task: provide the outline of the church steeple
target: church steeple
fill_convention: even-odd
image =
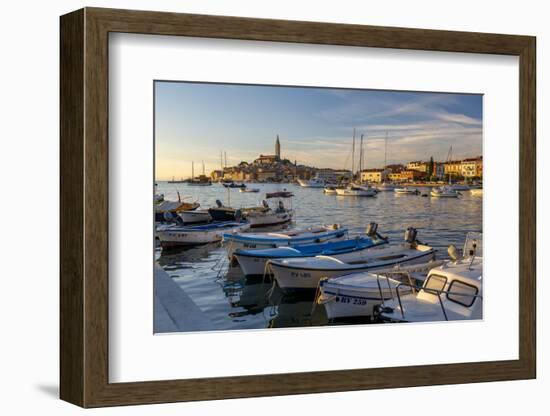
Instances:
[[[281,156],[280,149],[281,151],[280,146],[279,135],[277,134],[276,138],[275,149],[275,154],[279,160]]]

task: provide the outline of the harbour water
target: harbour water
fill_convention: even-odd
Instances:
[[[292,200],[284,200],[286,206],[295,209],[294,220],[290,227],[302,227],[314,225],[339,223],[348,228],[351,235],[362,234],[370,222],[377,222],[379,234],[390,238],[390,243],[402,241],[405,228],[412,227],[418,228],[418,240],[438,249],[438,257],[446,258],[446,249],[451,244],[462,247],[467,232],[482,232],[482,197],[472,195],[465,190],[459,198],[436,198],[419,195],[399,195],[392,192],[379,192],[375,198],[345,197],[324,194],[321,188],[304,188],[291,184],[250,184],[249,187],[260,188],[260,193],[241,193],[236,189],[226,189],[220,184],[204,187],[193,187],[183,183],[158,182],[157,193],[164,194],[167,200],[177,200],[177,191],[188,202],[198,201],[203,209],[214,206],[217,199],[229,206],[238,207],[259,206],[266,193],[286,189],[294,193]],[[251,329],[342,324],[358,322],[328,322],[323,305],[314,305],[310,298],[283,295],[270,281],[264,281],[260,278],[245,278],[239,267],[228,264],[226,251],[220,243],[193,248],[164,251],[157,247],[155,256],[159,264],[199,307],[207,318],[220,329]],[[429,194],[430,188],[418,188],[422,194]]]

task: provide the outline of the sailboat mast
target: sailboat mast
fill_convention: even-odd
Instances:
[[[363,158],[364,154],[363,143],[364,136],[365,135],[361,134],[360,141],[360,151],[359,170],[359,178],[360,182],[362,182],[361,177],[361,173],[364,168],[363,163]]]
[[[388,132],[386,132],[385,137],[385,143],[384,160],[384,171],[385,171],[387,164],[387,148]]]
[[[354,161],[355,155],[355,127],[353,130],[352,149],[352,169],[351,167],[352,181],[353,179],[355,174],[354,170],[355,166],[355,159]]]
[[[194,179],[194,161],[192,161],[192,176],[191,180],[193,183]]]
[[[202,162],[202,174],[204,177],[205,173],[205,165],[203,160]]]

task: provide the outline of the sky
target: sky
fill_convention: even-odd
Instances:
[[[195,175],[201,174],[204,160],[206,174],[220,167],[220,151],[226,151],[228,167],[243,161],[251,162],[260,154],[273,154],[276,135],[280,137],[282,157],[303,164],[320,168],[351,169],[352,130],[356,129],[356,149],[359,145],[360,135],[364,136],[364,168],[378,168],[384,165],[385,138],[387,133],[387,164],[400,163],[416,160],[428,160],[432,155],[436,161],[445,161],[452,145],[452,159],[458,159],[482,155],[482,95],[441,93],[271,86],[174,82],[155,81],[155,140],[156,176],[158,180],[191,176],[191,163],[195,161]],[[359,157],[356,151],[356,166]]]

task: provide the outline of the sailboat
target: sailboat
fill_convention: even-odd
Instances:
[[[192,162],[192,175],[191,179],[188,183],[189,186],[211,186],[212,184],[211,180],[207,178],[205,174],[205,170],[204,161],[202,163],[202,174],[199,178],[195,178],[194,173],[194,162]]]
[[[396,188],[396,186],[390,183],[385,181],[385,177],[384,177],[383,182],[379,185],[377,186],[377,190],[380,191],[394,191]],[[387,146],[388,134],[386,131],[385,140],[384,162],[384,166],[383,177],[384,175],[385,176],[387,165]]]
[[[361,184],[356,184],[352,182],[347,187],[343,188],[335,188],[336,195],[341,196],[369,197],[376,197],[376,190],[369,186],[365,186]],[[352,153],[352,181],[355,174],[354,170],[355,166],[355,129],[353,130]],[[362,160],[363,156],[363,135],[361,135],[361,142],[360,157],[359,170],[361,171]]]
[[[433,188],[430,193],[431,197],[453,198],[457,198],[460,194],[455,186],[452,185],[451,177],[451,173],[449,171],[449,184],[441,187]],[[447,163],[451,162],[452,156],[452,147],[451,145],[448,155],[447,159]]]

